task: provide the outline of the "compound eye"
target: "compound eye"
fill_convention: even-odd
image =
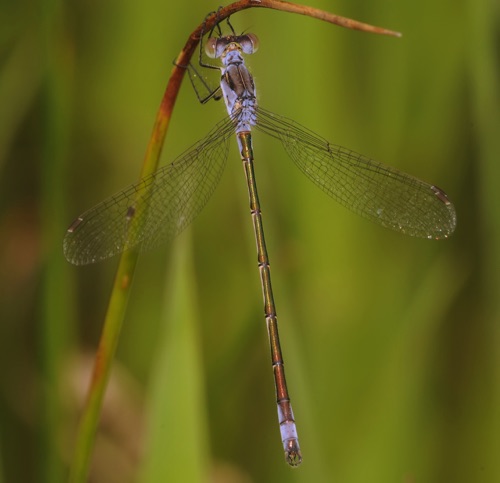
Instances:
[[[247,34],[243,36],[242,35],[242,39],[240,43],[242,50],[245,54],[250,54],[254,53],[258,50],[259,46],[259,42],[258,37],[254,34]]]
[[[209,38],[207,42],[206,41],[205,49],[206,55],[210,58],[216,58],[217,54],[216,50],[217,46],[217,38]]]

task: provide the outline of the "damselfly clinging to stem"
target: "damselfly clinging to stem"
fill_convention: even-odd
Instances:
[[[456,222],[455,208],[441,189],[329,142],[291,120],[272,113],[257,105],[254,81],[245,64],[244,55],[255,53],[258,39],[254,34],[236,35],[229,23],[231,34],[223,37],[218,25],[218,36],[209,38],[206,44],[207,55],[222,62],[220,86],[206,97],[205,101],[221,92],[229,115],[214,127],[208,135],[171,163],[87,211],[72,223],[64,238],[64,252],[67,259],[77,265],[97,262],[139,245],[141,250],[148,249],[176,236],[196,217],[212,194],[223,172],[228,154],[229,139],[235,134],[244,168],[257,247],[258,264],[260,273],[275,382],[279,422],[286,460],[292,466],[298,466],[302,459],[291,405],[286,383],[270,275],[270,269],[254,172],[252,129],[265,133],[279,140],[292,160],[307,177],[327,194],[351,210],[384,226],[412,236],[434,239],[447,238],[454,230]],[[200,66],[214,68],[202,62],[200,44]]]

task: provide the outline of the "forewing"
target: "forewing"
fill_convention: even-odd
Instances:
[[[412,236],[437,239],[447,237],[453,233],[456,223],[456,216],[454,207],[444,192],[435,186],[337,145],[331,144],[311,131],[288,119],[258,108],[258,117],[257,128],[280,140],[288,154],[298,167],[310,180],[331,197],[354,212],[384,226]]]
[[[218,184],[226,163],[228,151],[228,139],[234,131],[232,121],[225,119],[216,126],[208,135],[175,160],[134,184],[103,201],[77,218],[67,231],[63,244],[65,257],[73,264],[82,265],[96,262],[113,256],[138,245],[144,250],[154,247],[176,236],[193,220],[205,205]]]

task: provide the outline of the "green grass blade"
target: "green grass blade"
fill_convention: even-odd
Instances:
[[[150,397],[148,407],[147,439],[142,479],[144,483],[162,481],[186,481],[199,482],[208,480],[207,474],[210,460],[208,444],[208,426],[203,382],[205,378],[200,347],[196,293],[191,244],[187,243],[188,233],[177,242],[171,259],[173,263],[165,295],[165,305],[163,319],[163,334],[159,335],[158,355],[151,382]]]

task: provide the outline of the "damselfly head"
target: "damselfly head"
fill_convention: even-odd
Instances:
[[[218,58],[224,56],[228,51],[239,50],[245,54],[252,54],[258,50],[259,40],[255,34],[247,34],[239,36],[231,35],[216,38],[216,37],[209,38],[205,45],[205,50],[208,57],[213,58]]]

